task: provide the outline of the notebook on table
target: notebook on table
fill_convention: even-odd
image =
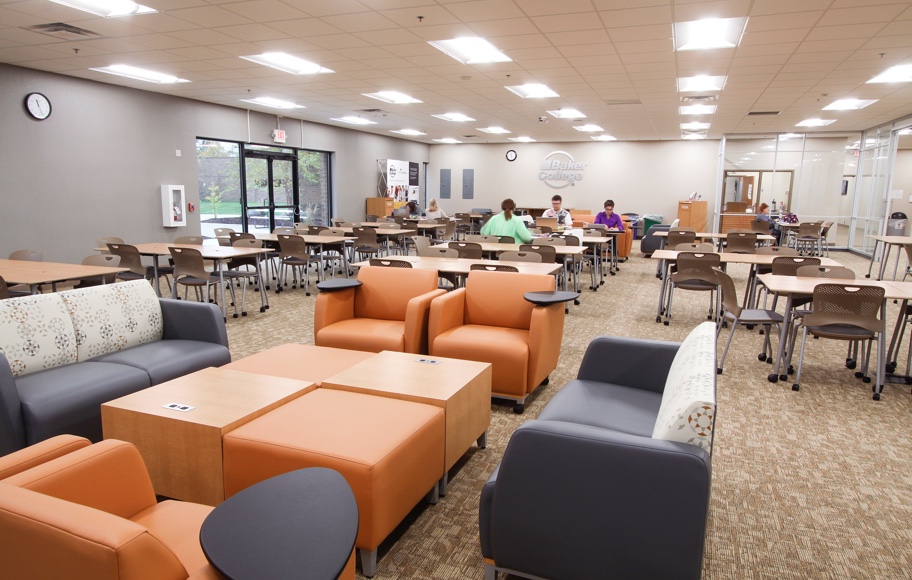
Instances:
[[[557,231],[559,226],[559,222],[558,218],[552,218],[538,217],[535,221],[535,227],[542,227],[544,226],[552,228],[553,231]]]

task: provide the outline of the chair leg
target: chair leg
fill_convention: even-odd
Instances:
[[[800,381],[802,369],[804,352],[805,351],[807,336],[807,327],[803,327],[802,342],[799,357],[799,361],[796,375],[795,382],[792,386],[792,390],[796,391],[800,390]]]
[[[377,561],[377,549],[372,550],[360,549],[359,547],[358,552],[363,575],[369,578],[373,577],[376,573]]]
[[[738,320],[734,319],[731,324],[730,333],[721,359],[718,366],[717,370],[717,374],[722,374],[725,359],[734,335],[735,329],[738,324]],[[721,319],[724,320],[724,317]]]

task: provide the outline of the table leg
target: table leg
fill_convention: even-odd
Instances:
[[[152,255],[153,269],[153,286],[156,294],[160,299],[161,293],[159,282],[158,269],[158,255]]]
[[[898,269],[898,264],[900,260],[900,252],[898,251],[895,259],[893,277],[892,275],[892,280],[896,281],[896,276]]]
[[[225,289],[223,271],[221,259],[216,259],[215,263],[219,273],[220,293],[220,305],[224,320],[227,322],[227,315],[225,299]]]
[[[789,293],[787,296],[786,307],[784,319],[780,329],[779,343],[774,373],[768,375],[768,381],[774,383],[780,380],[787,380],[787,374],[780,374],[781,365],[789,332],[791,325],[792,314],[793,294]],[[778,300],[778,293],[776,293],[774,300]]]
[[[867,274],[865,275],[866,279],[871,277],[871,272],[877,256],[877,252],[878,246],[881,242],[879,240],[875,240],[875,246],[872,253],[871,260],[869,264],[869,268]]]
[[[884,242],[884,252],[881,261],[879,277],[876,279],[879,281],[883,280],[885,272],[887,262],[892,248],[891,244]]]

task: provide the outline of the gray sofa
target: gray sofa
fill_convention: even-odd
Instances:
[[[102,438],[100,407],[102,403],[210,366],[220,366],[230,361],[225,323],[218,308],[211,304],[157,298],[148,282],[140,280],[63,292],[0,300],[0,456],[59,434],[70,433],[97,441]]]
[[[667,231],[670,229],[670,225],[664,224],[657,224],[650,227],[643,237],[640,244],[640,251],[648,257],[662,246],[662,238],[655,235],[656,232],[663,231]]]
[[[494,580],[499,570],[526,577],[552,580],[617,578],[700,579],[710,496],[712,431],[715,413],[715,326],[707,322],[694,330],[682,344],[610,337],[598,337],[588,346],[577,379],[566,384],[544,408],[537,419],[523,424],[513,433],[502,459],[482,490],[479,514],[481,549],[486,562],[486,580]]]

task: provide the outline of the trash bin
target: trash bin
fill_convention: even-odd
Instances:
[[[644,214],[641,219],[642,225],[641,231],[645,233],[654,225],[661,224],[663,220],[663,216],[656,214]]]
[[[629,220],[630,228],[633,232],[633,239],[637,239],[643,236],[640,230],[642,225],[640,222],[640,216],[635,213],[623,213],[621,215],[623,220]]]
[[[887,228],[886,235],[891,236],[906,236],[906,229],[907,215],[901,212],[893,212],[890,217]]]

